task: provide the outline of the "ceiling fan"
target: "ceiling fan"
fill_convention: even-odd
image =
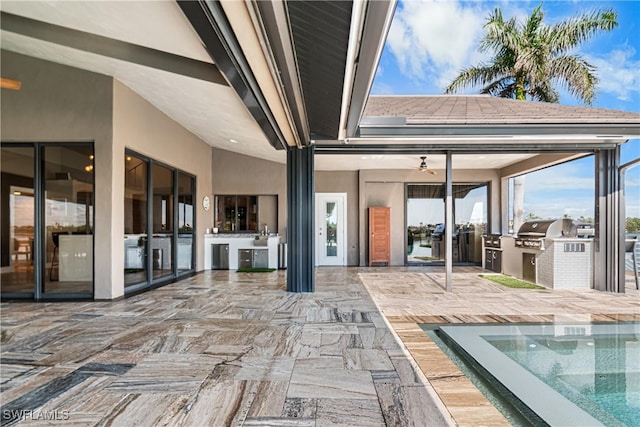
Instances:
[[[418,169],[423,172],[426,172],[430,174],[436,175],[437,173],[436,171],[428,168],[426,161],[426,156],[421,156],[421,161],[420,165]]]

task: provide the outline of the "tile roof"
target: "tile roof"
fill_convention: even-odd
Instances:
[[[453,125],[474,124],[505,124],[509,125],[528,124],[640,124],[640,114],[628,112],[579,106],[569,106],[550,103],[524,101],[481,95],[459,95],[389,96],[371,95],[364,112],[364,116],[381,116],[406,117],[406,125],[438,125],[449,124]]]

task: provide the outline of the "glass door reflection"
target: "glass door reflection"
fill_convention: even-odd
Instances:
[[[178,172],[178,225],[177,256],[177,264],[178,274],[188,272],[193,269],[193,249],[194,211],[194,198],[193,194],[194,190],[194,178],[182,172]]]
[[[93,227],[94,157],[92,145],[74,144],[66,146],[42,146],[44,186],[45,260],[46,270],[43,275],[43,293],[51,293],[82,294],[93,293]]]
[[[35,287],[34,263],[35,257],[34,245],[35,215],[34,182],[34,147],[3,146],[0,154],[2,175],[0,180],[1,184],[0,196],[2,213],[0,217],[1,221],[1,262],[0,289],[3,295],[12,294],[29,294],[25,297],[33,296]]]
[[[337,256],[337,244],[338,246],[337,237],[337,230],[338,222],[335,202],[327,202],[325,205],[325,225],[326,229],[325,254],[326,257],[333,257]]]
[[[147,162],[133,155],[126,154],[124,159],[125,163],[125,223],[124,250],[125,248],[124,273],[125,287],[148,281],[147,268],[147,243],[148,237],[147,233],[148,215],[148,167]]]
[[[406,210],[407,220],[407,264],[431,264],[440,265],[444,263],[446,255],[446,246],[444,218],[445,205],[444,201],[445,185],[440,183],[431,184],[407,184]],[[454,228],[452,232],[452,262],[457,264],[464,263],[479,265],[482,260],[482,235],[486,233],[488,220],[488,187],[486,183],[454,183],[452,188],[454,204],[453,209],[453,216]]]
[[[407,184],[406,210],[407,220],[407,264],[427,264],[431,263],[442,264],[445,256],[444,221],[445,208],[444,199],[444,184],[438,183],[431,184]]]
[[[173,207],[174,199],[174,174],[172,170],[163,166],[154,163],[152,167],[153,185],[152,213],[153,223],[153,231],[149,253],[152,258],[152,275],[153,279],[171,275],[173,271],[173,237],[174,211]]]

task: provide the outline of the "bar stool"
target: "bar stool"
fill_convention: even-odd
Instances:
[[[66,235],[70,234],[66,231],[59,232],[52,232],[52,240],[54,245],[54,249],[52,257],[50,269],[49,274],[49,281],[58,281],[58,277],[54,279],[52,274],[53,272],[54,266],[59,266],[58,246],[59,244],[59,235],[63,234]]]

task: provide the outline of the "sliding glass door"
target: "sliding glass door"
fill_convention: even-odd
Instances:
[[[174,217],[173,213],[174,197],[174,171],[161,165],[154,164],[152,176],[153,178],[153,192],[152,215],[153,233],[151,242],[152,264],[152,270],[154,279],[171,275],[173,271],[173,243]]]
[[[1,225],[1,264],[0,289],[3,296],[11,294],[28,298],[32,298],[35,292],[35,271],[34,266],[35,252],[34,248],[35,234],[35,150],[33,145],[27,146],[3,145],[0,152],[1,168],[0,189],[1,211],[0,215]]]
[[[1,220],[2,224],[1,289],[3,297],[36,299],[65,298],[89,298],[93,297],[94,269],[93,249],[94,201],[94,152],[92,143],[3,143],[2,148],[2,193],[0,198],[2,207]]]
[[[125,180],[124,245],[125,254],[124,267],[124,276],[125,288],[148,280],[147,273],[147,242],[148,238],[147,231],[148,203],[148,165],[146,161],[132,154],[126,154],[125,159]]]
[[[186,173],[130,151],[125,153],[125,263],[124,268],[125,292],[132,292],[169,281],[181,275],[192,273],[194,269],[194,248],[195,212],[194,208],[195,192],[195,178]]]
[[[193,258],[194,230],[193,226],[195,213],[194,206],[194,194],[195,180],[193,177],[182,172],[178,172],[178,212],[177,216],[178,220],[177,261],[177,266],[178,274],[186,273],[193,270],[194,263]]]
[[[89,146],[44,146],[42,150],[42,157],[44,184],[44,200],[43,219],[45,228],[44,241],[46,270],[44,277],[44,293],[92,293],[93,283],[93,192],[94,183],[93,148]]]
[[[441,265],[445,262],[446,248],[444,220],[445,212],[445,185],[440,183],[425,183],[423,184],[407,184],[406,193],[407,253],[407,264],[430,264]],[[488,185],[484,183],[453,183],[453,215],[454,229],[452,233],[452,262],[459,264],[469,264],[480,265],[482,258],[482,235],[486,233],[488,221]]]

